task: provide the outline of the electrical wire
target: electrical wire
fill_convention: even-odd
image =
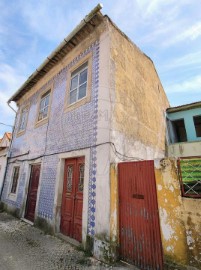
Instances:
[[[123,161],[125,161],[125,159],[134,160],[144,160],[133,156],[128,156],[121,153],[117,150],[115,144],[112,142],[105,142],[103,143],[102,143],[94,145],[88,147],[84,147],[76,149],[72,149],[67,151],[53,152],[54,153],[40,155],[36,157],[32,158],[22,159],[15,159],[14,161],[10,161],[9,164],[19,162],[31,161],[36,160],[43,157],[55,155],[65,153],[87,149],[100,146],[107,144],[111,144],[109,145],[112,146],[113,151],[116,156]],[[29,154],[28,153],[28,152],[26,153],[18,156],[12,157],[8,158],[11,159],[21,156]]]
[[[8,125],[4,123],[0,122],[0,125],[8,126],[13,128],[13,126],[12,125]]]

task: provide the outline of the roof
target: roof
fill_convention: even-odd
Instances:
[[[0,150],[7,148],[10,142],[12,137],[12,133],[8,132],[5,132],[3,137],[1,138],[0,139]]]
[[[196,102],[192,103],[191,103],[178,106],[174,107],[171,107],[167,109],[167,113],[169,113],[181,111],[193,109],[201,107],[201,101]]]
[[[98,4],[80,23],[60,44],[46,59],[36,70],[25,82],[14,94],[8,101],[8,103],[12,101],[17,101],[27,92],[43,77],[63,58],[75,47],[91,33],[94,29],[96,27],[103,21],[104,17],[101,13],[102,5]]]
[[[11,140],[12,136],[12,134],[13,133],[7,132],[5,133],[8,139]]]

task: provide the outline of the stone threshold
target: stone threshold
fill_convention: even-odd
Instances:
[[[81,245],[81,243],[74,239],[64,235],[61,233],[57,233],[54,235],[62,240],[64,240],[64,241],[69,243],[73,245],[73,246],[80,247]]]
[[[21,218],[21,220],[25,222],[26,223],[27,223],[32,226],[35,224],[29,220],[28,220],[25,218]]]

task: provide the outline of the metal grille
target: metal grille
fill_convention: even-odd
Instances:
[[[79,169],[79,177],[78,190],[81,192],[83,192],[84,180],[84,164],[80,164]]]
[[[181,185],[182,191],[182,195],[188,197],[201,197],[201,158],[192,158],[194,157],[190,158],[180,159],[178,162],[179,168],[179,172]]]
[[[72,185],[73,171],[73,167],[71,164],[69,167],[68,165],[67,172],[67,191],[70,192],[72,191]]]

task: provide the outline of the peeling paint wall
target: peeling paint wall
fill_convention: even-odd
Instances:
[[[177,143],[168,145],[168,156],[171,157],[181,157],[196,156],[200,156],[201,154],[201,142],[188,142],[184,143],[185,142],[181,143]]]
[[[176,159],[170,159],[155,160],[155,171],[158,202],[160,221],[162,240],[163,250],[166,263],[167,262],[174,263],[185,266],[192,266],[200,268],[201,266],[201,217],[200,213],[201,205],[201,199],[185,198],[181,196],[180,184],[177,173],[177,166]]]
[[[115,144],[119,152],[123,153],[125,155],[145,159],[163,158],[165,151],[165,113],[166,109],[169,105],[168,101],[153,63],[149,57],[148,57],[122,33],[110,23],[111,41],[111,80],[110,78],[111,100],[112,106],[111,139]],[[119,162],[115,156],[112,162]]]

